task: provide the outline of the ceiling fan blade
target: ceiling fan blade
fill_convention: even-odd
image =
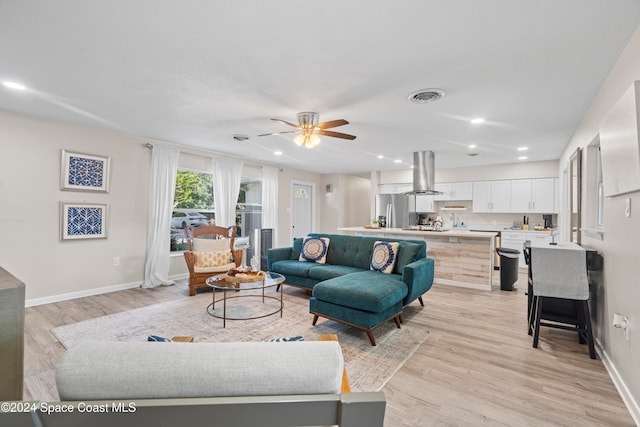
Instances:
[[[285,120],[271,118],[271,120],[276,121],[280,123],[288,125],[293,127],[298,128],[299,126],[290,122],[284,121]]]
[[[338,119],[338,120],[329,121],[320,123],[315,126],[313,126],[321,129],[325,129],[332,128],[345,125],[350,123],[346,120],[342,119]]]
[[[356,139],[356,136],[338,132],[330,131],[319,129],[318,131],[317,129],[317,134],[333,137],[345,139],[354,140]]]
[[[266,136],[283,134],[288,133],[299,133],[302,131],[300,130],[294,130],[292,131],[284,131],[271,133],[256,135],[259,136]]]

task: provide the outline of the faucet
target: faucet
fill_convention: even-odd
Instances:
[[[455,228],[458,226],[457,219],[455,213],[456,212],[451,212],[451,217],[452,227]]]

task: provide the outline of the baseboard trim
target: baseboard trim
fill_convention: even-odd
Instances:
[[[127,289],[138,287],[142,286],[142,282],[133,282],[97,288],[96,288],[73,292],[65,293],[46,297],[29,299],[25,301],[25,306],[28,307],[41,305],[58,302],[84,297],[107,293]]]
[[[108,293],[123,290],[134,288],[142,286],[143,282],[139,281],[140,282],[133,282],[85,290],[61,294],[46,297],[29,299],[25,300],[25,307],[29,307],[64,301],[84,297]],[[184,273],[168,277],[171,280],[177,280],[184,279],[189,277],[188,273]]]
[[[595,344],[604,366],[628,410],[635,424],[640,426],[640,406],[634,398],[626,384],[620,375],[614,364],[603,347],[599,339],[595,338]]]

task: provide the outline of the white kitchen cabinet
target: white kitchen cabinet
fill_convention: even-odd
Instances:
[[[519,268],[526,268],[527,266],[524,259],[523,245],[527,240],[538,243],[552,243],[551,232],[516,230],[508,230],[501,232],[501,237],[500,246],[503,247],[513,249],[520,251],[519,264]]]
[[[497,181],[479,181],[473,183],[472,201],[472,210],[479,213],[486,212],[492,212],[496,213],[503,212],[510,212],[510,196],[511,198],[510,186],[511,182],[508,180],[501,180]]]
[[[409,192],[413,190],[412,184],[379,184],[379,194],[395,194]]]
[[[531,212],[531,198],[532,192],[530,179],[524,179],[520,180],[511,180],[510,197],[510,212],[517,213],[527,213]]]
[[[554,178],[541,178],[539,179],[533,179],[511,180],[510,212],[517,213],[554,213],[555,187]]]
[[[416,212],[424,212],[426,213],[435,212],[434,203],[434,195],[416,195]]]
[[[532,179],[532,212],[548,214],[555,212],[555,178],[542,178],[540,179]]]
[[[537,232],[528,232],[527,235],[527,239],[531,241],[531,242],[544,243],[551,243],[552,241],[551,232],[547,232],[539,231]]]
[[[503,231],[501,234],[500,246],[506,248],[518,250],[520,252],[519,259],[519,268],[527,268],[524,258],[524,254],[523,247],[526,240],[528,239],[526,231]]]
[[[442,201],[465,200],[472,200],[473,196],[473,182],[455,182],[453,183],[437,183],[434,187],[436,191],[444,192],[444,194],[434,196],[434,201]]]

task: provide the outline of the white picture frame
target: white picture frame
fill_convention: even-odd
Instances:
[[[60,241],[91,239],[103,239],[107,237],[107,225],[108,205],[104,203],[88,203],[66,202],[60,202],[61,217],[60,236]]]
[[[61,190],[80,191],[105,192],[109,192],[109,181],[110,157],[72,152],[63,149],[61,152]]]

